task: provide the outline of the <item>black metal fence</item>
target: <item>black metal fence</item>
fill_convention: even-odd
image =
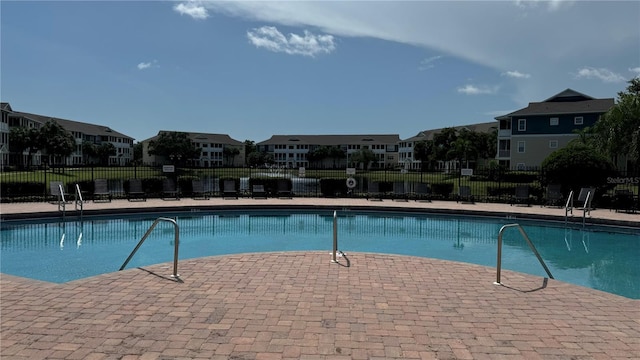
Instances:
[[[540,170],[530,171],[506,170],[498,168],[475,169],[471,172],[457,170],[449,172],[425,172],[383,169],[379,170],[325,169],[249,168],[205,168],[132,166],[128,167],[64,167],[19,171],[3,171],[0,176],[0,194],[2,202],[21,202],[48,201],[55,198],[58,184],[62,185],[63,191],[71,196],[76,193],[76,183],[86,201],[94,199],[95,179],[107,179],[108,191],[112,198],[128,198],[130,179],[140,179],[146,196],[150,198],[163,197],[163,179],[173,180],[181,197],[190,197],[194,195],[193,181],[197,180],[202,186],[202,190],[209,196],[222,196],[223,180],[233,180],[239,196],[251,196],[253,185],[262,184],[268,196],[277,196],[279,183],[284,182],[294,197],[372,197],[374,183],[376,196],[387,198],[416,198],[420,196],[438,200],[459,200],[460,188],[467,188],[476,202],[513,202],[518,185],[525,185],[528,191],[528,201],[533,204],[545,204],[548,199],[544,175]],[[640,177],[620,171],[615,175],[608,178],[605,184],[592,184],[596,189],[594,204],[600,207],[613,207],[616,193],[620,191],[628,192],[637,197],[640,185]],[[420,193],[425,187],[417,184],[425,184],[429,194]],[[565,198],[571,188],[562,190]]]

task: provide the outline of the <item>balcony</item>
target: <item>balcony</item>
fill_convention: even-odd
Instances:
[[[512,129],[500,129],[498,133],[498,137],[510,137],[512,133],[511,130]]]

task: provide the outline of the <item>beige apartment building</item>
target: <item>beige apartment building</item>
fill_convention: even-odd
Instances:
[[[258,150],[272,155],[277,166],[288,168],[295,168],[317,166],[324,168],[344,168],[348,166],[358,167],[353,163],[352,158],[353,154],[366,148],[375,154],[376,160],[368,166],[372,168],[392,168],[398,166],[398,149],[399,135],[395,134],[371,135],[365,134],[363,135],[274,135],[269,139],[256,144]],[[337,147],[343,151],[345,155],[343,158],[326,158],[319,164],[311,164],[308,157],[309,153],[321,147]]]

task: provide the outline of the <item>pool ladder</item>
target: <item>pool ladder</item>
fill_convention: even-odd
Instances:
[[[63,221],[65,221],[66,215],[66,201],[62,184],[59,184],[57,189],[58,193],[58,211],[62,212]],[[79,184],[75,184],[75,198],[74,202],[76,211],[80,210],[80,218],[82,221],[83,215],[83,205],[84,201],[82,197],[82,194],[80,189]]]
[[[550,279],[554,279],[550,271],[542,258],[528,236],[522,227],[518,224],[509,224],[502,226],[500,230],[498,235],[497,250],[497,278],[494,284],[501,285],[501,270],[502,248],[502,239],[504,231],[508,228],[517,227],[520,232],[546,272]]]
[[[168,218],[164,217],[158,217],[153,223],[141,239],[128,257],[122,265],[119,270],[119,271],[123,270],[135,254],[146,239],[157,225],[159,223],[163,221],[172,223],[174,226],[174,251],[173,272],[172,277],[179,278],[178,269],[178,261],[179,239],[179,227],[175,219]]]

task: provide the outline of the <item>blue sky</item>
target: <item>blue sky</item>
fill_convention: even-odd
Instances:
[[[404,140],[423,130],[492,121],[496,117],[526,106],[529,101],[542,101],[568,88],[599,98],[614,97],[627,86],[627,81],[640,74],[640,2],[634,1],[339,1],[225,2],[203,1],[0,1],[1,30],[0,97],[16,110],[109,126],[140,141],[166,130],[229,134],[234,139],[260,142],[275,134],[397,134]]]

